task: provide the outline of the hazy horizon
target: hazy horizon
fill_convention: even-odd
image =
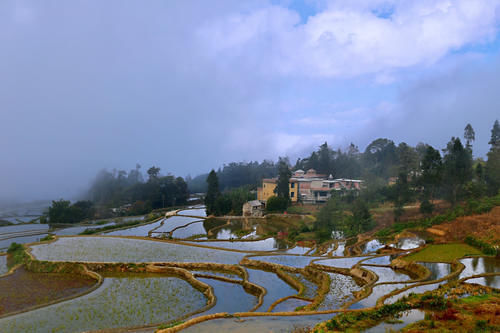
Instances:
[[[414,145],[422,141],[442,150],[452,136],[462,137],[465,126],[470,123],[475,130],[474,157],[486,157],[492,124],[500,115],[500,98],[497,92],[500,81],[500,0],[470,1],[385,1],[260,0],[245,2],[225,0],[209,2],[197,1],[63,1],[5,0],[0,3],[0,146],[3,157],[0,169],[0,201],[27,201],[47,199],[73,198],[84,191],[98,171],[105,168],[129,170],[141,163],[143,174],[152,165],[160,167],[162,173],[193,177],[229,162],[277,160],[278,156],[305,157],[326,140],[333,148],[343,148],[353,141],[362,151],[374,139],[381,137]]]

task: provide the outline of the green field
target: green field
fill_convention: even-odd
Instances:
[[[466,244],[460,243],[455,243],[453,244],[441,244],[431,245],[418,252],[405,257],[403,258],[408,261],[440,262],[448,262],[457,259],[461,258],[467,255],[481,255],[482,253],[477,249]]]

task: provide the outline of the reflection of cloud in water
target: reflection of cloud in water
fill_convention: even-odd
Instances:
[[[474,275],[485,273],[491,273],[500,272],[500,259],[489,257],[480,257],[476,258],[466,258],[459,261],[465,265],[465,269],[460,274],[459,278],[462,278]],[[484,277],[472,279],[467,280],[466,282],[471,283],[475,283],[492,287],[496,288],[500,288],[500,276],[487,276],[489,277]]]

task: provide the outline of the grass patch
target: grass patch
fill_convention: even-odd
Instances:
[[[404,260],[409,261],[440,262],[448,262],[457,259],[461,258],[467,255],[481,255],[482,253],[477,249],[466,244],[460,243],[454,243],[452,244],[442,244],[430,245],[418,252],[412,254],[403,258]]]
[[[480,295],[470,296],[462,299],[461,301],[468,304],[481,302],[486,300],[492,297],[492,295],[490,294],[484,294]]]

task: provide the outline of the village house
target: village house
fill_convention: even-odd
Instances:
[[[254,217],[262,217],[263,215],[264,210],[264,206],[262,202],[258,200],[254,200],[252,201],[246,202],[243,206],[242,210],[243,212],[243,216]]]
[[[310,169],[306,172],[299,170],[295,171],[290,179],[289,186],[289,191],[291,202],[313,203],[311,204],[326,202],[331,196],[332,191],[356,191],[361,189],[362,184],[362,180],[346,179],[343,178],[333,179],[332,175],[328,176],[316,173],[315,169]],[[265,202],[270,197],[275,195],[274,191],[276,187],[277,178],[263,179],[262,186],[258,188],[258,199]]]

